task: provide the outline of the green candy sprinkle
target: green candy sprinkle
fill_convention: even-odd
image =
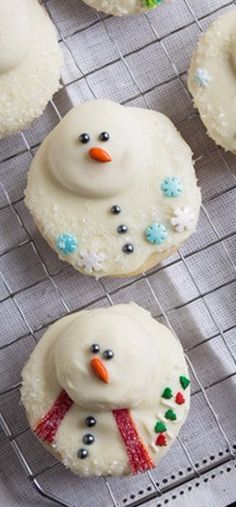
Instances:
[[[162,398],[169,399],[173,397],[173,393],[171,388],[170,387],[166,387],[163,392],[162,394]]]
[[[175,413],[172,409],[168,409],[170,410],[167,410],[165,414],[165,418],[170,420],[173,421],[177,420],[177,417]]]
[[[166,427],[165,423],[161,422],[162,421],[157,421],[157,422],[154,429],[156,433],[162,433],[166,431],[167,431],[167,427]]]
[[[161,4],[163,0],[143,0],[143,3],[144,7],[150,8],[150,9],[155,7]]]
[[[180,376],[179,379],[181,385],[184,390],[189,386],[190,382],[190,380],[185,376]]]

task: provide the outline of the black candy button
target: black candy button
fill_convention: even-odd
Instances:
[[[111,207],[111,211],[113,215],[114,214],[116,215],[120,213],[121,213],[121,209],[119,205],[114,205]]]
[[[88,453],[87,449],[81,448],[80,450],[79,448],[77,455],[79,459],[83,459],[87,458],[88,454]]]
[[[123,247],[123,252],[127,254],[130,254],[134,252],[134,246],[130,243],[126,243]]]
[[[90,444],[94,443],[95,439],[94,435],[93,435],[89,433],[85,435],[84,435],[83,439],[83,443],[87,445],[92,445]]]
[[[120,225],[119,225],[117,229],[117,231],[119,234],[123,234],[127,232],[128,231],[128,227],[124,224]]]
[[[92,427],[96,425],[96,420],[93,416],[89,416],[85,419],[85,423],[88,427]]]

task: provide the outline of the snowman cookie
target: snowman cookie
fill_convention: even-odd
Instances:
[[[150,268],[177,249],[196,228],[201,199],[193,167],[191,151],[169,119],[162,114],[144,109],[128,108],[112,102],[103,100],[84,103],[72,109],[43,142],[34,159],[30,168],[25,196],[25,202],[43,236],[56,251],[61,259],[67,261],[80,271],[98,277],[106,275],[115,276],[126,276],[138,273]]]
[[[110,15],[119,16],[129,15],[133,15],[142,12],[147,12],[165,2],[165,0],[84,0],[85,3],[99,11],[102,11]]]
[[[206,127],[209,135],[218,145],[222,146],[225,150],[229,150],[236,154],[236,129],[235,125],[236,111],[236,9],[227,12],[210,25],[205,34],[201,37],[196,50],[192,58],[188,78],[188,86],[190,91],[193,96],[195,106],[198,110],[202,120]]]
[[[74,472],[81,475],[120,475],[147,471],[155,466],[173,443],[188,413],[190,393],[190,382],[182,348],[168,328],[160,324],[146,311],[134,304],[127,304],[106,308],[79,312],[59,320],[48,329],[34,350],[22,373],[21,397],[32,429],[35,434],[49,450]]]
[[[63,59],[57,40],[56,31],[45,10],[37,0],[1,0],[0,5],[0,138],[28,127],[33,120],[40,116],[53,94],[59,87],[59,74]]]

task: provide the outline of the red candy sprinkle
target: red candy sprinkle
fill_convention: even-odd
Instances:
[[[128,409],[117,409],[113,411],[113,415],[115,419],[120,433],[126,448],[128,456],[131,471],[134,475],[139,472],[144,472],[155,467],[154,463],[149,455],[147,450],[141,438],[138,433],[130,413]]]
[[[34,431],[39,438],[49,443],[52,443],[54,439],[61,422],[72,405],[74,403],[63,389],[56,400],[44,417],[42,418],[34,429]]]
[[[182,393],[180,392],[179,392],[176,394],[175,401],[178,405],[181,405],[185,403],[185,399]]]
[[[167,441],[166,437],[162,432],[157,438],[155,442],[155,445],[161,446],[165,446],[167,445]]]

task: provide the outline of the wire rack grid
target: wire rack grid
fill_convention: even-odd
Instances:
[[[0,192],[2,203],[0,209],[0,220],[3,225],[3,243],[0,255],[2,324],[5,331],[1,342],[2,388],[0,395],[2,428],[30,480],[40,494],[56,504],[66,506],[137,506],[157,498],[160,506],[172,500],[177,505],[177,491],[182,494],[194,485],[199,485],[206,473],[234,461],[236,445],[235,415],[232,409],[235,398],[236,353],[234,340],[236,325],[236,317],[233,303],[236,289],[235,265],[236,253],[235,221],[233,217],[236,186],[235,164],[232,156],[217,148],[207,137],[197,114],[193,109],[186,83],[186,73],[189,57],[199,35],[216,16],[235,6],[236,1],[216,0],[177,0],[159,10],[128,20],[119,20],[96,13],[77,0],[46,0],[45,6],[58,30],[59,42],[65,54],[65,67],[62,78],[62,88],[50,103],[42,118],[27,131],[0,143]],[[202,212],[198,231],[180,251],[147,274],[127,280],[88,280],[60,262],[40,237],[23,205],[23,192],[28,165],[42,139],[75,103],[84,100],[103,97],[110,98],[125,104],[161,110],[170,116],[193,148],[198,177],[203,190]],[[30,433],[19,399],[20,371],[31,350],[49,324],[64,315],[83,308],[109,305],[132,300],[149,309],[155,317],[169,326],[183,344],[192,379],[192,406],[189,418],[181,431],[176,443],[156,470],[135,478],[123,479],[76,479],[44,451]]]

